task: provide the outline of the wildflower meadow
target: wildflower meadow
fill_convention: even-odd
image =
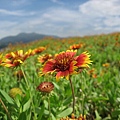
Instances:
[[[8,45],[8,47],[1,50],[0,53],[0,120],[120,120],[120,33],[114,33],[110,34],[105,34],[89,36],[79,37],[59,38],[47,37],[41,40],[37,40],[26,44],[22,43],[14,45]]]

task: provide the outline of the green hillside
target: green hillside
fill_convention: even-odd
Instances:
[[[3,49],[0,54],[0,92],[0,120],[23,120],[68,120],[66,117],[68,116],[70,120],[74,119],[75,120],[119,120],[120,118],[120,33],[113,33],[111,34],[106,34],[89,36],[79,37],[60,38],[46,37],[41,40],[37,40],[32,42],[26,43],[19,43],[14,45],[10,44],[7,48]],[[83,66],[78,67],[76,61],[77,61],[77,57],[70,60],[68,59],[72,57],[69,54],[64,57],[63,63],[61,61],[62,57],[58,58],[59,64],[55,65],[53,59],[57,61],[56,54],[60,55],[60,52],[64,52],[71,49],[76,50],[76,57],[81,55],[80,64],[88,64],[89,60],[85,56],[83,57],[85,51],[91,55],[90,58],[93,64],[89,64],[89,67]],[[68,68],[65,66],[71,67],[71,70],[69,67],[69,77],[67,81],[66,77],[67,72],[63,74],[64,73],[59,74],[62,76],[57,82],[56,79],[56,74],[58,71],[53,71],[48,74],[44,74],[46,69],[54,70],[56,66],[57,66],[64,71]],[[45,62],[44,64],[40,62],[43,55],[47,55],[51,54],[52,57]],[[45,65],[50,59],[54,63],[48,62],[50,66],[43,71]],[[53,83],[47,86],[46,84],[39,86],[40,82],[48,82]],[[71,81],[74,89],[74,98],[72,92],[70,80]],[[18,51],[22,49],[24,53],[16,53],[15,51]],[[15,66],[12,67],[6,66],[10,63]],[[76,74],[72,74],[72,69],[76,70]],[[23,55],[26,51],[28,56]],[[5,58],[6,54],[10,55],[6,58]],[[5,61],[5,59],[8,59],[11,61]],[[75,117],[70,115],[74,113]],[[15,87],[17,89],[11,89]],[[54,89],[52,85],[52,84],[54,85]],[[61,63],[63,66],[60,66]],[[20,54],[20,56],[16,55]],[[66,61],[70,61],[69,63]],[[85,119],[84,114],[86,117]],[[86,61],[86,63],[83,62]]]

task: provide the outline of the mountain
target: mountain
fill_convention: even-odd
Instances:
[[[6,46],[10,43],[13,44],[21,42],[24,43],[30,42],[36,40],[43,39],[45,37],[50,37],[48,36],[52,37],[56,37],[58,36],[53,36],[41,34],[35,33],[21,33],[15,36],[9,36],[5,37],[0,40],[0,49],[6,47],[8,47]]]

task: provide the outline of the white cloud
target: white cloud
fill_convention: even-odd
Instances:
[[[4,15],[4,14],[9,15],[14,15],[21,16],[22,14],[22,12],[20,11],[11,11],[4,9],[0,9],[0,13]]]
[[[120,15],[120,11],[119,13],[120,9],[120,1],[118,0],[89,0],[89,1],[79,6],[80,13],[81,11],[82,13],[87,15],[89,16],[98,17],[102,17],[111,16]]]
[[[24,16],[35,15],[37,13],[35,12],[28,12],[21,10],[12,11],[4,9],[0,9],[0,14],[4,15],[8,15],[19,16]]]
[[[82,15],[83,13],[83,20],[84,18],[85,17],[89,18],[88,19],[88,21],[85,21],[92,27],[90,28],[94,31],[92,32],[106,32],[119,31],[120,29],[120,1],[118,0],[89,0],[89,1],[79,6],[79,10]]]
[[[58,0],[50,0],[53,2],[58,2]]]
[[[118,26],[120,27],[120,17],[118,16],[114,17],[108,17],[104,20],[104,24],[107,26],[111,27]]]
[[[63,4],[65,4],[59,0],[50,0],[54,3]]]
[[[68,23],[73,21],[75,18],[76,20],[76,18],[78,15],[79,14],[75,11],[65,9],[57,8],[56,9],[52,9],[46,13],[43,14],[43,17],[44,19],[48,19],[53,22],[68,22]]]
[[[26,5],[30,4],[30,0],[12,0],[11,3],[14,7],[15,6],[25,5],[28,4]]]
[[[44,30],[46,27],[46,32],[61,35],[61,36],[78,35],[92,34],[99,33],[105,33],[114,31],[119,31],[120,25],[120,13],[117,11],[120,11],[120,4],[119,0],[105,0],[107,1],[101,0],[89,0],[89,1],[85,3],[80,5],[78,10],[73,10],[62,8],[56,8],[50,9],[44,13],[43,13],[39,19],[40,21],[40,25],[44,26]],[[39,21],[38,24],[35,24],[39,26]],[[33,23],[35,22],[33,19]],[[41,23],[42,20],[42,25]]]
[[[11,27],[11,28],[15,25],[17,25],[17,22],[4,21],[0,21],[0,29],[3,30],[7,29]]]

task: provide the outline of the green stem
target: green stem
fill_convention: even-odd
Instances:
[[[32,95],[31,94],[29,85],[25,74],[23,68],[22,70],[22,66],[20,66],[22,72],[24,77],[25,83],[26,81],[27,89],[28,89],[30,93],[30,97],[33,108],[34,116],[34,120],[38,119],[37,118],[36,114],[35,113],[35,107],[33,101]]]
[[[74,89],[71,79],[69,78],[70,83],[72,92],[73,102],[73,113],[75,113],[75,98]]]
[[[21,65],[20,67],[24,77],[24,79],[26,83],[28,89],[29,89],[29,85],[25,74],[23,69]]]
[[[48,103],[49,115],[50,120],[51,120],[51,113],[50,102],[50,98],[48,94]]]
[[[82,77],[83,80],[81,80],[81,90],[82,98],[81,109],[81,113],[84,114],[84,101],[85,97],[84,93],[84,89],[86,86],[86,78],[85,80],[83,74]]]
[[[81,107],[82,109],[81,113],[84,114],[84,93],[82,91],[82,103]]]
[[[13,120],[12,119],[7,109],[7,108],[1,98],[0,97],[0,101],[7,114],[9,119],[9,120]]]

